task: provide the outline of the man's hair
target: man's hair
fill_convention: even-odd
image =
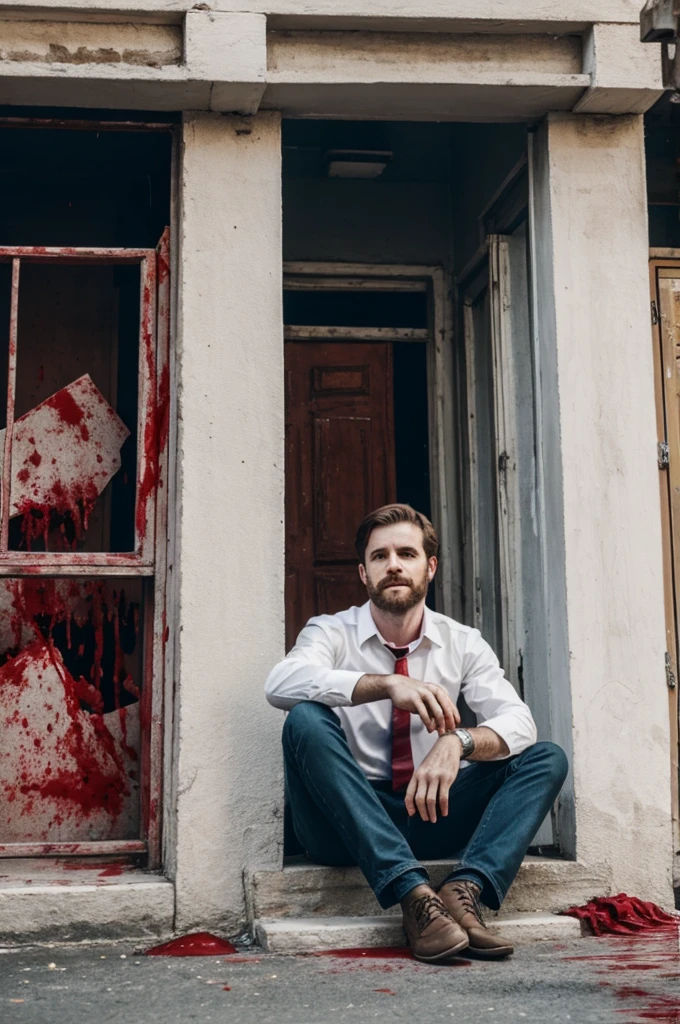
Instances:
[[[377,527],[391,525],[402,522],[411,523],[421,528],[423,535],[423,547],[427,558],[437,555],[439,543],[434,527],[427,517],[406,504],[393,503],[381,507],[368,514],[358,528],[355,540],[355,546],[359,560],[363,564],[365,560],[365,552],[371,532]]]

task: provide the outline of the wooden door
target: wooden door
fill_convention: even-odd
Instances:
[[[678,653],[679,619],[677,597],[680,580],[680,258],[668,259],[653,259],[650,265],[653,337],[654,343],[657,426],[658,434],[665,602],[666,650],[666,681],[668,692],[671,733],[671,778],[674,850],[680,849],[680,798],[678,696]]]
[[[353,544],[357,526],[369,511],[396,498],[392,355],[391,343],[290,341],[285,346],[286,380],[286,642],[289,650],[306,621],[315,614],[332,613],[365,601],[367,595],[357,573],[357,559]]]

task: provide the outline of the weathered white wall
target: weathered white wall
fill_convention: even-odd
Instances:
[[[74,64],[97,63],[120,63],[153,67],[180,63],[182,59],[183,35],[180,25],[120,23],[101,24],[78,21],[14,20],[3,23],[0,29],[0,61],[38,62]]]
[[[282,794],[279,714],[265,704],[262,687],[268,670],[283,653],[283,492],[284,438],[281,270],[280,119],[276,113],[250,118],[190,113],[183,122],[180,184],[179,423],[179,585],[176,718],[176,847],[177,929],[216,926],[229,932],[244,921],[243,868],[280,865],[280,809]]]
[[[601,865],[611,872],[612,887],[672,905],[669,723],[664,668],[664,617],[653,376],[646,267],[648,248],[642,117],[613,118],[552,115],[539,133],[536,186],[543,222],[538,224],[543,331],[553,333],[559,394],[559,447],[554,458],[562,460],[567,617],[571,695],[577,857],[591,866]],[[552,270],[546,272],[546,246],[551,246]]]

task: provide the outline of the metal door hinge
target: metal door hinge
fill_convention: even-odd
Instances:
[[[659,469],[669,469],[669,446],[667,441],[658,442],[657,448],[658,460],[658,465]]]
[[[656,303],[653,299],[651,302],[651,315],[652,325],[656,326],[659,324],[660,320]]]
[[[676,679],[672,668],[671,657],[668,651],[665,654],[665,668],[667,687],[670,689],[676,689]]]

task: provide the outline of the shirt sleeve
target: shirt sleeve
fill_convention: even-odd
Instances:
[[[286,710],[303,701],[315,701],[331,707],[351,706],[354,688],[365,672],[336,669],[345,641],[340,631],[312,619],[299,634],[295,646],[284,659],[273,668],[268,677],[265,686],[266,699],[275,707]]]
[[[517,755],[537,741],[537,731],[530,709],[521,699],[506,677],[493,650],[482,638],[478,630],[474,629],[469,632],[463,662],[463,674],[461,690],[467,704],[478,717],[478,724],[492,729],[506,742],[510,755]]]

